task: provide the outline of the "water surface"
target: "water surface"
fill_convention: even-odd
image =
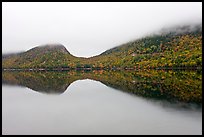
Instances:
[[[3,72],[2,83],[2,134],[134,134],[138,135],[142,134],[202,134],[202,84],[201,73],[192,71],[184,71],[180,72],[170,71],[125,72],[113,72],[101,71],[81,72],[72,71],[68,72]]]

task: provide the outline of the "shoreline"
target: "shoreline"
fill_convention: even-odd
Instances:
[[[69,71],[73,70],[78,71],[83,70],[87,71],[98,70],[118,70],[122,71],[133,70],[202,70],[202,67],[160,67],[156,68],[2,68],[2,71]]]

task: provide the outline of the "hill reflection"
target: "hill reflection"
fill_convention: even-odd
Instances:
[[[18,72],[2,71],[2,84],[16,85],[21,86],[27,87],[35,91],[44,93],[59,94],[65,92],[69,85],[73,82],[77,80],[88,79],[99,81],[104,84],[110,87],[129,93],[148,98],[159,100],[166,100],[172,102],[180,102],[202,104],[202,72],[192,71],[169,71],[157,70],[135,71],[108,71],[98,70],[96,71],[51,71],[29,72],[24,72],[22,71]]]

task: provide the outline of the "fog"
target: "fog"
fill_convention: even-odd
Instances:
[[[126,3],[122,2],[116,3],[106,3],[96,2],[76,3],[72,2],[62,3],[63,2],[56,3],[52,2],[48,3],[34,3],[30,2],[26,3],[12,3],[2,2],[2,52],[7,53],[25,51],[34,47],[37,46],[49,43],[60,43],[64,45],[71,54],[80,57],[88,57],[98,55],[106,50],[116,46],[150,34],[163,28],[184,24],[196,24],[202,22],[202,2],[174,2],[152,3],[148,2],[142,3],[136,2],[132,3],[130,2]]]

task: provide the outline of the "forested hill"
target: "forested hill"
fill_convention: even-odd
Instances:
[[[191,26],[186,26],[168,29],[162,31],[161,33],[150,36],[145,37],[137,40],[126,43],[114,48],[108,50],[96,57],[92,58],[94,60],[93,62],[97,61],[101,63],[101,65],[105,66],[111,66],[117,68],[143,68],[176,67],[202,67],[202,25],[198,25],[193,27]]]
[[[72,62],[76,57],[70,54],[64,46],[60,44],[48,44],[46,45],[38,46],[29,50],[28,51],[17,54],[10,54],[9,56],[5,55],[2,56],[2,67],[5,68],[49,68],[62,67],[66,67],[68,63]]]
[[[144,37],[131,42],[129,42],[108,50],[102,53],[101,55],[107,54],[115,52],[119,52],[120,50],[125,51],[129,49],[130,48],[134,48],[135,52],[140,53],[148,53],[159,52],[161,51],[159,46],[161,45],[159,44],[164,44],[164,46],[169,46],[169,43],[167,42],[170,42],[177,36],[189,35],[197,37],[198,36],[202,35],[202,26],[200,25],[192,26],[188,25],[188,26],[177,27],[167,28],[162,29],[160,32],[153,34],[149,36]],[[150,49],[145,49],[145,48],[149,48]],[[157,47],[154,47],[155,46]]]
[[[74,56],[70,54],[64,46],[59,44],[53,45],[46,45],[34,48],[25,52],[8,56],[2,56],[2,67],[5,68],[67,68],[71,69],[77,68],[81,69],[85,68],[94,69],[135,69],[170,68],[202,68],[202,28],[201,24],[196,26],[188,26],[176,27],[168,29],[164,29],[160,32],[156,34],[138,39],[134,41],[129,42],[108,50],[97,56],[89,58],[79,58]]]

